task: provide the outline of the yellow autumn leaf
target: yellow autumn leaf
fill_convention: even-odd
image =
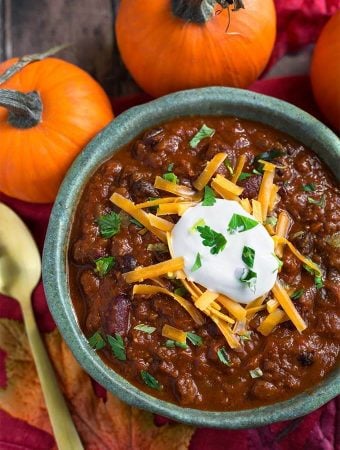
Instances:
[[[171,424],[158,427],[154,425],[152,414],[127,405],[108,392],[106,402],[96,396],[93,390],[90,378],[78,364],[57,330],[44,336],[45,341],[53,363],[57,372],[73,418],[86,450],[187,450],[194,428],[181,424]],[[23,325],[17,321],[5,319],[0,319],[0,348],[7,353],[6,362],[7,384],[5,389],[0,389],[0,408],[13,416],[48,432],[52,433],[39,382],[28,344]]]

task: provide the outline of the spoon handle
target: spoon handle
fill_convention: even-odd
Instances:
[[[52,426],[57,446],[59,450],[83,450],[83,447],[62,393],[58,383],[56,375],[43,342],[36,323],[32,307],[30,298],[22,302],[22,309],[26,331],[42,388],[49,416]]]

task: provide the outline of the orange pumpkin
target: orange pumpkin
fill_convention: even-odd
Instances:
[[[338,131],[340,131],[340,9],[332,16],[323,29],[318,39],[313,55],[311,67],[311,81],[314,95],[320,109],[331,125]]]
[[[112,120],[113,115],[110,103],[102,88],[85,72],[74,65],[56,58],[49,58],[29,64],[0,85],[0,191],[12,197],[31,202],[51,202],[55,199],[60,183],[73,160],[93,136]],[[13,59],[0,64],[0,75],[19,60]]]
[[[183,89],[214,85],[245,87],[252,83],[264,69],[268,61],[274,44],[276,29],[276,15],[273,0],[244,0],[244,9],[233,10],[229,3],[233,3],[235,9],[242,7],[242,1],[217,0],[121,0],[116,22],[116,32],[118,45],[123,61],[138,84],[151,95],[156,96]]]

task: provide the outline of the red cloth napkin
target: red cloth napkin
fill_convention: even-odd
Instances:
[[[314,412],[304,417],[255,429],[241,430],[225,430],[197,429],[190,444],[190,450],[220,450],[228,448],[228,450],[301,450],[307,448],[311,450],[331,450],[340,445],[339,425],[340,413],[340,404],[339,399],[331,402]],[[53,438],[47,433],[11,417],[7,414],[0,411],[0,450],[37,449],[50,449],[53,444]],[[308,77],[288,77],[275,79],[258,81],[250,88],[254,91],[265,93],[296,104],[313,114],[318,115],[312,96]],[[32,231],[40,249],[42,249],[47,225],[52,205],[37,205],[25,203],[8,197],[0,193],[0,200],[15,210],[23,219]],[[34,292],[33,301],[36,316],[40,330],[46,332],[53,330],[55,326],[47,306],[41,282]],[[0,296],[0,316],[17,320],[21,320],[21,313],[18,303],[12,299]],[[131,97],[114,100],[113,105],[116,114],[131,106],[145,102],[149,98],[144,94]],[[0,351],[0,386],[6,386],[5,363],[5,353]],[[156,415],[155,422],[160,427],[169,420]],[[96,384],[96,393],[100,396],[105,396],[105,391]]]

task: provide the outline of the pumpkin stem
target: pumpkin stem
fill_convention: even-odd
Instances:
[[[8,123],[9,123],[16,128],[24,129],[36,126],[41,120],[43,108],[41,98],[38,92],[34,91],[26,93],[22,93],[14,90],[4,89],[0,89],[0,106],[6,108],[8,111]]]
[[[172,11],[175,16],[181,18],[182,20],[192,22],[198,24],[202,24],[206,22],[213,16],[214,12],[215,5],[217,4],[223,9],[228,9],[229,12],[229,6],[233,6],[233,11],[236,11],[241,8],[244,8],[243,1],[241,0],[171,0]]]

